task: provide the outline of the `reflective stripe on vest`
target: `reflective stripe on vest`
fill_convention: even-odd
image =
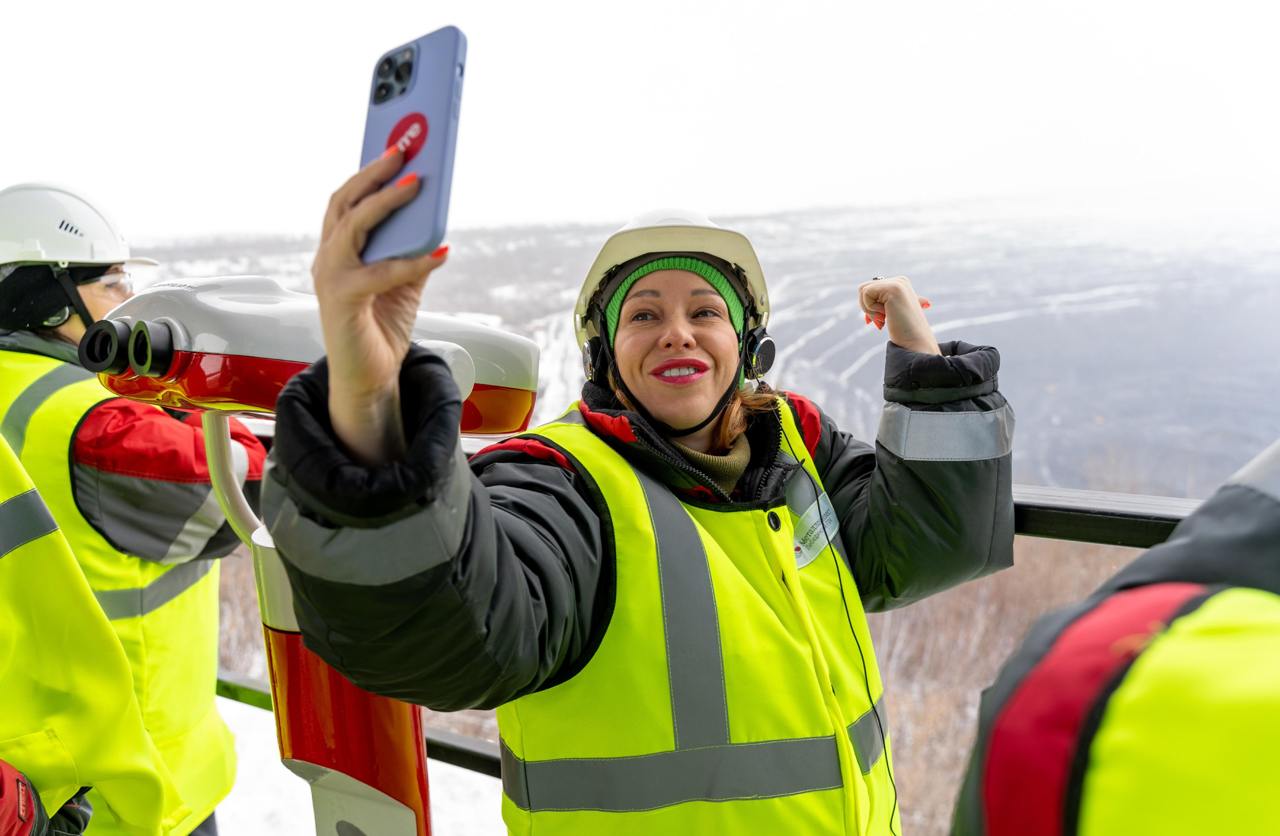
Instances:
[[[0,559],[21,546],[57,530],[57,525],[37,492],[33,489],[9,499],[0,504]]]
[[[705,551],[692,522],[671,493],[645,474],[637,473],[645,497],[657,543],[657,557],[667,653],[675,744],[676,750],[725,744],[730,742],[718,620]]]
[[[23,451],[28,426],[37,409],[61,389],[93,377],[87,370],[68,363],[58,363],[57,366],[28,385],[13,401],[0,424],[0,429],[16,456],[21,457]]]
[[[144,587],[128,589],[106,590],[95,590],[94,594],[109,620],[142,616],[152,612],[164,604],[172,600],[197,583],[209,573],[216,563],[213,559],[201,559],[178,565]]]
[[[515,756],[503,742],[501,746],[503,790],[516,806],[531,812],[558,810],[593,810],[615,812],[636,812],[691,801],[714,801],[776,797],[836,788],[842,785],[834,735],[822,737],[737,744],[727,743],[631,757],[588,759],[568,759],[527,762]],[[869,772],[883,753],[883,700],[847,728],[864,774]]]

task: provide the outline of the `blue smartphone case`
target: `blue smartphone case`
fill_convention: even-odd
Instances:
[[[466,38],[460,30],[450,25],[386,53],[375,66],[361,159],[361,168],[384,153],[391,145],[400,144],[407,160],[396,180],[413,171],[423,182],[415,199],[392,214],[370,233],[361,257],[365,263],[391,258],[410,257],[433,251],[444,239],[446,226],[466,52]],[[410,60],[411,72],[399,69]],[[394,92],[388,99],[384,96],[387,86]],[[390,75],[383,72],[387,67],[394,67]],[[394,180],[383,188],[393,188]]]

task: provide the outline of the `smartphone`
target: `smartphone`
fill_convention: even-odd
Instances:
[[[390,147],[398,144],[406,160],[399,177],[414,171],[422,182],[418,193],[410,203],[398,209],[370,233],[361,257],[365,263],[391,258],[410,257],[433,251],[444,239],[446,227],[466,53],[466,38],[459,29],[450,25],[385,53],[376,63],[369,91],[370,98],[360,167],[382,155]]]

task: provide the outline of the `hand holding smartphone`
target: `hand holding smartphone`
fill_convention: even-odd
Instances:
[[[361,168],[396,146],[405,159],[401,175],[416,174],[422,184],[414,200],[398,209],[370,233],[360,258],[366,264],[384,259],[412,257],[436,250],[445,235],[466,52],[466,38],[460,30],[450,25],[385,53],[374,67],[361,161]]]

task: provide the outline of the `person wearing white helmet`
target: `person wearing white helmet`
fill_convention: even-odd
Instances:
[[[279,399],[277,435],[263,488],[263,513],[294,589],[297,618],[307,645],[364,689],[443,710],[496,706],[501,742],[504,820],[514,834],[901,833],[885,699],[864,612],[900,606],[1012,564],[1013,509],[1010,484],[1012,412],[995,385],[1000,356],[993,348],[936,341],[909,280],[866,281],[855,289],[867,322],[888,328],[884,414],[874,446],[851,438],[805,396],[768,388],[770,305],[763,270],[747,237],[691,212],[662,212],[641,217],[607,239],[584,281],[574,313],[588,377],[580,400],[554,421],[465,458],[459,446],[460,396],[442,359],[408,341],[423,286],[448,253],[363,265],[358,254],[370,228],[417,192],[414,180],[383,188],[400,169],[395,155],[371,163],[333,195],[312,269],[329,356],[292,380]]]
[[[112,220],[96,205],[68,188],[31,182],[0,190],[0,431],[42,493],[129,662],[138,705],[161,762],[152,765],[175,785],[184,814],[166,824],[165,833],[217,833],[213,810],[233,785],[235,764],[233,741],[215,706],[218,644],[218,559],[233,551],[237,541],[213,497],[198,417],[112,396],[80,362],[78,347],[88,327],[132,294],[128,267],[153,260],[135,258]],[[242,424],[233,428],[246,487],[255,499],[266,450]],[[138,831],[121,810],[90,790],[87,798],[96,811],[88,832],[97,836]]]
[[[71,191],[49,184],[32,183],[13,186],[0,191],[0,282],[3,288],[3,301],[0,305],[0,327],[5,330],[34,329],[50,330],[72,343],[95,321],[121,301],[131,290],[128,268],[134,265],[157,265],[153,259],[131,257],[128,244],[111,221],[96,207]]]

